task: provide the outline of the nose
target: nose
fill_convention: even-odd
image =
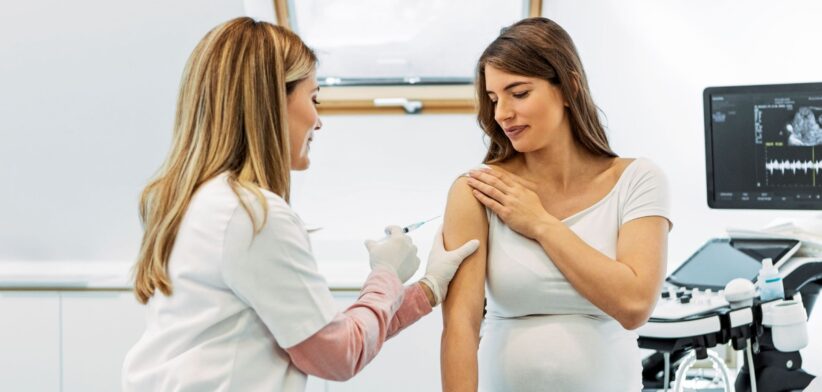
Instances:
[[[509,106],[505,100],[499,99],[496,104],[495,109],[494,116],[497,123],[502,124],[508,120],[512,119],[514,114],[513,110]]]
[[[321,120],[318,116],[314,129],[315,131],[321,129],[323,125]]]

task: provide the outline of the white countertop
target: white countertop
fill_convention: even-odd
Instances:
[[[132,262],[108,261],[0,261],[0,290],[28,290],[32,289],[45,290],[130,290]],[[371,269],[366,261],[357,263],[346,261],[324,261],[318,263],[319,271],[325,276],[330,288],[334,290],[359,290]]]

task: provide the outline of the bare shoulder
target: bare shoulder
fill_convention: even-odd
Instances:
[[[467,175],[462,175],[455,179],[451,186],[449,193],[449,203],[451,202],[452,198],[467,199],[469,195],[473,199],[471,188],[468,184],[468,179]]]
[[[454,181],[449,192],[446,210],[446,221],[450,218],[457,218],[459,221],[467,218],[482,216],[485,220],[485,207],[474,197],[472,189],[468,184],[468,177],[462,176]]]
[[[622,173],[629,166],[635,161],[638,159],[636,158],[616,157],[618,158],[614,158],[614,161],[613,166],[616,170],[617,173]]]
[[[634,170],[635,176],[643,178],[654,178],[665,181],[665,176],[663,169],[653,161],[646,158],[617,158],[619,161],[620,168],[617,172],[621,174],[630,168]]]
[[[443,231],[446,248],[450,249],[459,245],[470,239],[487,236],[488,220],[484,206],[473,196],[472,188],[467,184],[468,178],[463,176],[455,180],[450,190],[444,216]]]
[[[635,160],[636,162],[636,158],[615,157],[617,158],[611,158],[612,160],[609,167],[605,170],[604,175],[606,172],[608,177],[615,183]]]

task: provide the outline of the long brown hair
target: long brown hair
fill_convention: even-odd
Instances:
[[[143,191],[140,202],[140,214],[144,232],[135,272],[135,294],[140,303],[147,303],[158,288],[164,295],[171,295],[172,289],[167,270],[168,261],[183,217],[196,190],[205,182],[224,172],[228,173],[227,180],[257,231],[265,224],[265,214],[259,219],[239,192],[246,190],[256,197],[265,212],[268,207],[260,188],[276,193],[288,201],[290,190],[290,157],[286,106],[288,93],[315,68],[317,58],[298,36],[287,29],[241,16],[215,27],[199,42],[187,62],[180,87],[171,150],[159,172]]]
[[[476,88],[479,109],[477,118],[480,126],[490,139],[490,143],[484,162],[489,163],[501,162],[517,154],[517,152],[494,117],[494,106],[486,92],[485,66],[490,65],[503,71],[521,76],[541,78],[559,87],[568,104],[568,108],[574,140],[595,155],[614,157],[617,156],[611,149],[603,126],[598,116],[598,109],[592,100],[584,70],[573,41],[564,29],[556,23],[546,18],[536,17],[522,20],[502,30],[500,34],[485,50],[478,61]]]

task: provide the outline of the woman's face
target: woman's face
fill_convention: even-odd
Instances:
[[[320,129],[322,125],[316,109],[319,87],[315,78],[315,72],[312,71],[310,75],[296,85],[294,89],[287,97],[287,109],[291,156],[291,170],[306,170],[311,163],[308,155],[314,132]]]
[[[514,149],[520,152],[530,152],[544,148],[563,131],[567,131],[570,136],[570,125],[565,109],[567,105],[558,86],[552,85],[544,79],[522,76],[506,72],[487,64],[485,68],[486,90],[489,98],[494,104],[495,119],[512,143]]]

